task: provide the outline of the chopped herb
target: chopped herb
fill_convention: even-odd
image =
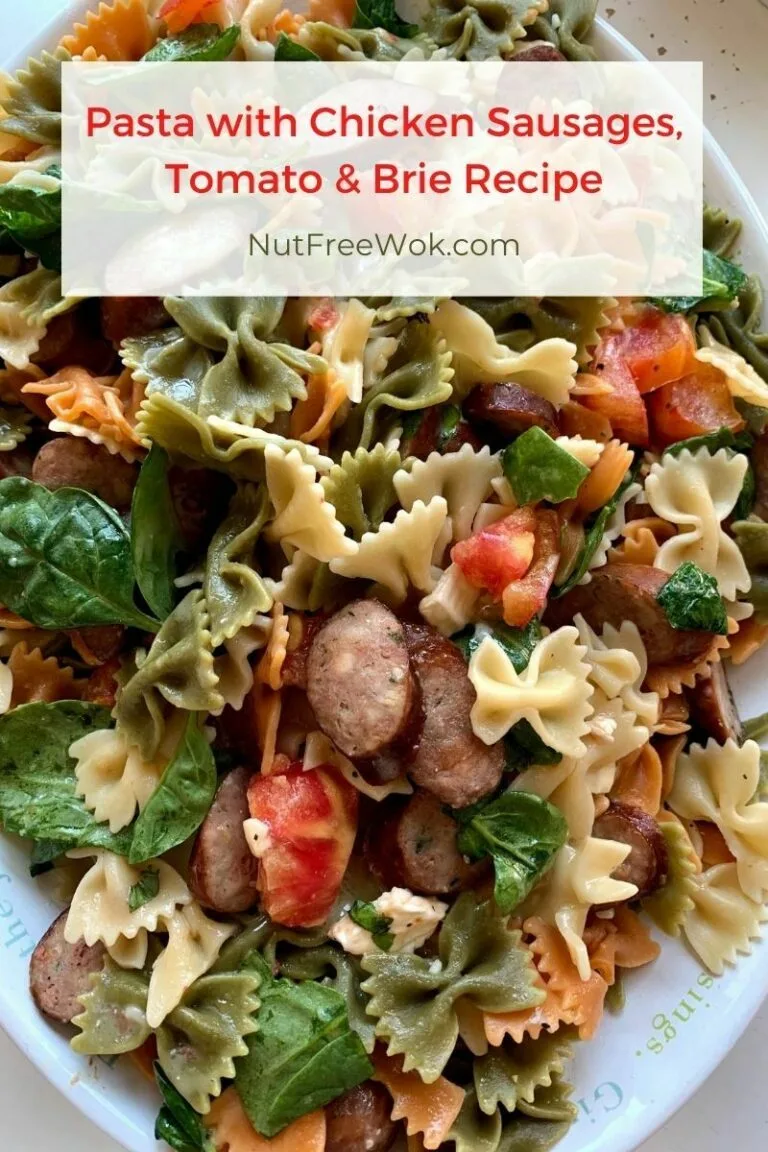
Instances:
[[[581,484],[589,473],[589,468],[560,446],[541,428],[532,427],[516,439],[503,453],[503,470],[518,503],[522,505],[535,503],[541,500],[558,503],[575,497]]]
[[[527,667],[534,649],[542,637],[540,621],[535,616],[523,630],[498,621],[491,625],[483,623],[471,626],[454,637],[453,642],[459,649],[467,663],[486,636],[490,636],[503,650],[510,660],[516,672],[521,673]]]
[[[681,565],[659,591],[657,598],[673,628],[683,630],[703,630],[726,636],[728,627],[726,609],[714,577],[704,571],[690,560]]]
[[[521,772],[534,765],[544,766],[559,764],[563,756],[545,743],[528,721],[523,719],[519,721],[512,727],[503,740],[505,755],[505,771]]]
[[[212,23],[203,23],[190,26],[178,35],[159,40],[142,59],[146,62],[200,62],[223,61],[229,58],[237,44],[240,33],[239,25],[235,24],[225,30]]]
[[[370,933],[376,946],[383,951],[389,951],[394,943],[394,937],[389,930],[392,924],[391,919],[379,913],[373,903],[360,900],[356,900],[350,909],[349,914],[351,920]]]
[[[437,436],[437,447],[438,451],[443,451],[457,433],[461,420],[461,411],[456,405],[447,405],[442,408],[440,412]]]

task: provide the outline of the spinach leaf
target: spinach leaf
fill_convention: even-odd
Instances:
[[[581,484],[589,473],[589,468],[561,447],[540,427],[532,427],[506,448],[503,454],[503,471],[517,500],[520,505],[535,503],[541,500],[558,503],[575,497]]]
[[[284,61],[319,61],[320,57],[316,53],[290,38],[285,33],[281,32],[276,43],[274,58],[275,62]]]
[[[156,788],[133,827],[133,837],[130,853],[130,861],[135,864],[160,856],[185,840],[196,831],[210,808],[216,791],[217,775],[214,755],[201,729],[198,714],[190,713],[181,740],[174,757],[167,766]]]
[[[542,637],[540,621],[535,616],[524,629],[516,628],[497,621],[492,625],[481,623],[470,627],[454,637],[453,642],[461,651],[464,659],[468,662],[485,637],[490,636],[503,650],[510,660],[516,672],[521,673],[527,667],[534,649]]]
[[[394,941],[394,937],[389,930],[392,924],[392,920],[378,912],[374,904],[356,899],[349,911],[350,919],[371,934],[374,944],[383,951],[389,951]]]
[[[727,635],[727,616],[724,602],[719,592],[716,579],[690,560],[682,564],[658,592],[657,601],[663,608],[669,622],[674,629],[689,630],[705,630],[721,635]]]
[[[357,0],[352,27],[365,29],[382,28],[396,36],[404,38],[413,38],[419,30],[418,25],[408,23],[402,20],[396,11],[395,0]]]
[[[250,1121],[260,1134],[271,1138],[296,1119],[326,1104],[369,1077],[373,1070],[360,1038],[350,1027],[344,997],[333,988],[309,981],[296,984],[284,978],[266,980],[260,991],[259,1031],[247,1037],[248,1054],[237,1060],[235,1085]]]
[[[160,40],[144,56],[142,60],[156,62],[198,62],[221,61],[228,59],[237,44],[240,33],[239,26],[233,25],[225,30],[212,23],[201,23],[189,27],[176,36]]]
[[[589,569],[589,565],[600,543],[607,524],[620,502],[622,497],[634,479],[634,471],[630,470],[622,483],[610,501],[600,509],[586,533],[584,542],[576,564],[564,582],[553,590],[552,597],[558,598],[564,595],[579,583]]]
[[[457,406],[448,404],[442,407],[439,413],[439,419],[436,440],[437,451],[442,452],[457,433],[462,419],[461,409]]]
[[[731,513],[732,518],[736,520],[746,519],[752,511],[756,498],[757,484],[755,471],[751,463],[748,463],[740,493]]]
[[[715,307],[735,300],[746,284],[748,278],[741,268],[730,261],[704,248],[703,253],[702,296],[697,297],[672,297],[656,298],[652,302],[666,311],[682,313],[701,308],[708,304]]]
[[[505,755],[505,771],[521,772],[533,765],[558,765],[562,759],[562,754],[547,746],[527,720],[520,720],[510,730],[503,740]]]
[[[178,1152],[215,1152],[213,1141],[207,1132],[200,1117],[169,1080],[156,1061],[153,1067],[157,1085],[164,1103],[157,1116],[154,1135],[156,1139],[163,1140]]]
[[[159,870],[152,868],[140,871],[138,882],[130,887],[128,902],[130,911],[133,912],[157,896],[159,889]]]
[[[158,622],[138,610],[133,602],[133,575],[129,537],[125,525],[115,511],[91,494],[71,487],[52,491],[19,475],[0,480],[0,601],[12,610],[43,629],[78,628],[89,625],[125,624],[156,632]]]
[[[29,873],[32,878],[43,874],[53,868],[53,862],[67,850],[67,845],[56,841],[46,840],[35,840],[30,848],[29,867]]]
[[[57,271],[61,269],[60,235],[61,229],[61,187],[49,188],[6,183],[0,186],[0,235],[6,235],[25,251],[39,256],[44,267]],[[61,171],[57,165],[47,169],[46,175],[60,179]]]
[[[509,790],[499,797],[453,813],[459,827],[457,842],[460,852],[474,860],[492,857],[495,873],[494,897],[501,912],[508,914],[522,902],[552,863],[556,854],[568,838],[568,827],[565,818],[559,810],[538,796],[520,791]]]
[[[168,480],[169,460],[167,453],[158,444],[153,444],[142,465],[133,495],[131,514],[131,547],[136,581],[141,593],[151,610],[161,619],[165,619],[173,609],[175,601],[176,556],[183,548]]]
[[[100,847],[125,856],[130,851],[131,836],[127,829],[113,835],[107,823],[98,823],[76,794],[74,762],[67,751],[73,742],[90,732],[107,728],[112,724],[109,710],[98,705],[79,701],[59,701],[52,703],[37,702],[18,706],[0,718],[0,825],[7,831],[49,844],[45,849],[38,849],[38,862],[44,862],[69,849],[80,847]]]
[[[663,455],[677,456],[684,450],[688,450],[694,453],[701,448],[705,448],[713,454],[722,448],[727,448],[737,452],[748,453],[753,445],[753,437],[747,432],[740,432],[735,434],[728,427],[723,427],[715,431],[677,442],[664,449]]]

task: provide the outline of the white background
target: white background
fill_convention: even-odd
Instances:
[[[705,118],[763,211],[768,216],[768,170],[766,120],[768,105],[768,10],[757,0],[602,0],[602,13],[650,58],[705,60]],[[764,1152],[768,1147],[768,1087],[766,1083],[768,1040],[768,1006],[762,1010],[743,1039],[698,1094],[640,1152]],[[0,1148],[9,1152],[119,1152],[118,1145],[101,1134],[43,1079],[0,1031]],[[61,0],[0,0],[0,62],[33,36],[36,29],[64,6]]]

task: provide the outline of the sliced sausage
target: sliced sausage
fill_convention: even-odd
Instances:
[[[312,643],[318,630],[327,621],[327,616],[323,614],[312,616],[303,616],[302,621],[302,631],[300,639],[296,647],[288,650],[282,669],[283,686],[306,690],[307,682],[307,662]]]
[[[407,801],[400,798],[389,800],[382,811],[377,810],[377,819],[371,823],[365,853],[368,863],[386,888],[398,886],[429,895],[452,893],[474,884],[487,870],[487,863],[469,864],[457,848],[457,824],[443,809],[441,802],[429,793],[417,790]]]
[[[691,718],[695,724],[720,743],[725,743],[729,738],[741,744],[744,738],[743,726],[722,663],[711,664],[711,675],[705,679],[697,679],[695,686],[688,694]]]
[[[68,631],[71,643],[80,656],[92,667],[102,665],[111,660],[120,652],[125,634],[125,628],[121,625],[104,625],[102,626],[90,626],[79,629]]]
[[[34,949],[30,961],[29,977],[31,994],[38,1008],[48,1016],[63,1023],[69,1023],[84,1010],[77,997],[89,991],[91,974],[101,972],[106,949],[100,942],[89,948],[82,939],[75,944],[67,943],[64,934],[68,909],[58,916]]]
[[[117,375],[123,368],[113,346],[101,330],[98,300],[87,300],[80,304],[77,309],[54,318],[32,359],[35,364],[42,366],[50,376],[62,368],[76,365],[87,370],[96,376]]]
[[[658,593],[669,578],[668,574],[658,569],[643,565],[627,564],[611,564],[593,571],[590,584],[577,586],[560,599],[551,600],[544,619],[551,628],[572,623],[574,616],[581,613],[592,628],[599,631],[608,623],[618,628],[626,620],[636,624],[647,650],[649,664],[656,665],[699,660],[705,655],[713,639],[711,631],[681,630],[673,628],[657,598]]]
[[[407,772],[416,784],[432,793],[442,802],[456,808],[465,807],[493,791],[501,779],[504,757],[502,743],[487,746],[475,736],[471,726],[470,713],[475,701],[475,692],[468,677],[466,664],[455,646],[429,625],[407,624],[405,628],[408,649],[421,692],[424,721],[418,748]]]
[[[540,41],[523,42],[516,49],[513,56],[509,58],[511,62],[558,62],[565,61],[566,57],[551,43]]]
[[[631,851],[627,858],[612,874],[615,879],[637,885],[639,897],[645,896],[654,891],[665,882],[668,870],[668,855],[665,841],[657,822],[640,808],[612,802],[606,811],[596,819],[593,829],[593,836],[630,845]]]
[[[483,446],[483,442],[476,434],[466,420],[460,417],[449,421],[446,416],[446,409],[440,406],[433,406],[420,412],[417,427],[404,434],[400,449],[403,458],[411,456],[424,460],[433,452],[444,454],[458,451],[464,444],[468,443],[478,450]],[[459,409],[453,409],[457,414]]]
[[[199,902],[217,912],[230,915],[246,911],[257,902],[257,890],[258,861],[250,851],[243,832],[243,822],[250,816],[247,800],[247,788],[251,773],[247,767],[239,767],[225,776],[219,786],[211,808],[196,835],[189,863],[189,887]]]
[[[171,319],[163,304],[162,299],[155,297],[105,297],[100,300],[101,324],[104,335],[118,347],[125,338],[145,336],[169,324]]]
[[[35,456],[25,443],[12,450],[0,453],[0,478],[19,475],[27,477],[31,477]]]
[[[558,430],[556,409],[549,401],[515,383],[479,384],[471,391],[464,404],[464,412],[471,423],[493,428],[507,437],[521,433],[536,425],[552,435],[556,435]]]
[[[119,456],[112,455],[103,447],[84,439],[67,436],[50,440],[41,447],[35,458],[32,469],[32,479],[51,490],[67,487],[80,488],[92,493],[117,510],[124,511],[130,507],[134,487],[138,473],[135,465],[127,462]]]
[[[354,759],[368,760],[379,756],[393,745],[408,729],[415,700],[414,682],[402,624],[386,606],[377,600],[358,600],[349,604],[332,616],[314,636],[307,660],[307,692],[310,704],[321,728],[344,754]]]
[[[393,1107],[393,1100],[384,1086],[374,1081],[366,1081],[343,1094],[326,1107],[326,1133],[325,1152],[387,1152],[395,1138],[399,1126],[390,1118]]]

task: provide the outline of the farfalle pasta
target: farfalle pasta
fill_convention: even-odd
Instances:
[[[0,194],[41,216],[6,224],[0,275],[0,828],[29,844],[31,868],[65,909],[31,955],[30,993],[84,1057],[155,1059],[161,1137],[184,1115],[184,1147],[228,1146],[231,1152],[320,1152],[338,1144],[338,1115],[352,1120],[360,1147],[497,1152],[552,1148],[575,1118],[567,1080],[575,1038],[600,1045],[603,1010],[619,1004],[623,971],[653,965],[665,932],[716,975],[745,957],[768,923],[768,806],[759,744],[766,720],[753,717],[746,739],[727,687],[731,665],[752,661],[766,638],[768,335],[762,331],[762,288],[732,261],[740,226],[722,211],[705,210],[702,234],[719,295],[696,301],[598,298],[277,297],[62,298],[60,268],[61,63],[183,58],[206,44],[230,60],[390,61],[588,59],[595,0],[427,0],[412,26],[389,5],[312,0],[305,15],[270,0],[99,0],[60,41],[0,84]],[[139,176],[160,191],[161,159]]]

